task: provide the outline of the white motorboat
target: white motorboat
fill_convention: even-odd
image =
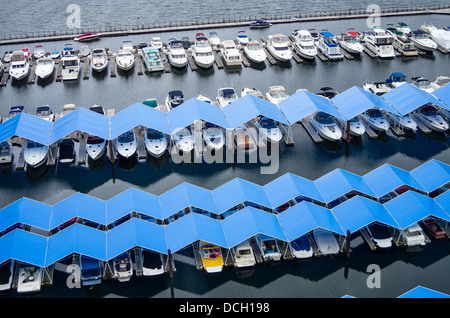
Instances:
[[[142,260],[143,276],[154,276],[163,274],[165,271],[164,260],[162,255],[163,254],[144,249],[140,249],[139,251],[141,254]]]
[[[259,98],[264,99],[264,96],[262,92],[254,88],[252,89],[247,87],[243,87],[241,91],[241,97],[243,97],[247,95],[252,95]]]
[[[383,58],[395,58],[395,53],[393,45],[393,37],[389,34],[383,29],[376,27],[366,33],[364,37],[366,47],[378,57]]]
[[[70,80],[74,80],[78,79],[80,68],[80,60],[77,54],[72,47],[65,46],[63,52],[62,51],[61,63],[62,67],[61,76],[63,81]]]
[[[313,236],[320,253],[323,255],[336,255],[339,253],[340,249],[337,241],[333,233],[329,231],[321,229],[322,228],[318,228],[313,231]]]
[[[444,119],[439,113],[437,108],[431,104],[427,104],[420,107],[415,111],[416,118],[428,128],[434,131],[440,132],[444,132],[448,130],[449,126],[447,122]]]
[[[127,159],[135,155],[137,151],[137,140],[136,136],[132,130],[130,130],[126,132],[117,137],[115,141],[115,147],[118,154],[122,157]]]
[[[256,236],[256,240],[261,251],[263,255],[264,260],[267,261],[280,261],[281,257],[281,253],[276,239],[262,234],[260,234]]]
[[[261,43],[257,41],[251,41],[245,46],[244,47],[244,52],[249,60],[252,62],[257,63],[261,63],[265,61],[267,57],[267,56]]]
[[[55,120],[55,116],[48,105],[38,106],[37,108],[35,116],[48,121],[52,122]]]
[[[425,235],[422,228],[416,223],[414,223],[414,224],[410,226],[403,231],[401,232],[403,238],[405,242],[408,247],[423,246],[427,245],[426,244]]]
[[[380,132],[386,132],[389,130],[390,126],[389,122],[388,122],[379,109],[373,108],[372,108],[367,110],[367,111],[363,113],[362,117],[373,130]]]
[[[194,136],[190,128],[186,127],[185,128],[181,128],[175,129],[175,130],[172,135],[172,139],[174,143],[176,148],[180,151],[184,153],[188,153],[192,151],[194,148],[194,142],[195,144]]]
[[[424,31],[418,30],[416,31],[411,31],[409,35],[411,40],[417,48],[423,51],[429,52],[433,52],[437,47],[437,43],[431,39],[427,33]]]
[[[395,73],[391,73],[388,79],[386,79],[386,82],[393,88],[399,87],[407,82],[407,78],[406,75],[400,72],[393,72]]]
[[[36,64],[35,74],[41,79],[44,79],[49,77],[53,74],[55,62],[54,61],[51,57],[43,57],[38,60]]]
[[[13,147],[11,143],[7,141],[4,141],[0,143],[0,164],[8,164],[12,163],[13,156],[13,152],[12,151]]]
[[[41,166],[45,163],[47,162],[48,152],[48,147],[42,144],[35,142],[31,140],[28,140],[25,146],[24,153],[24,159],[28,166],[32,168],[37,168]]]
[[[144,140],[146,149],[150,155],[157,158],[161,157],[165,152],[167,148],[167,137],[162,132],[149,128],[148,128],[144,136]]]
[[[340,44],[347,52],[354,54],[360,54],[364,49],[364,48],[361,43],[359,33],[352,28],[347,30],[347,32],[342,33]]]
[[[211,104],[212,104],[212,100],[207,96],[203,94],[199,93],[196,97],[196,99],[197,99],[204,102]]]
[[[161,49],[163,45],[162,44],[161,38],[159,37],[153,37],[151,40],[150,46],[154,47],[160,50]]]
[[[433,23],[428,21],[426,22],[418,28],[418,30],[426,32],[427,34],[431,34],[431,31],[438,29],[432,24]]]
[[[310,60],[314,60],[317,54],[317,49],[315,45],[314,40],[311,34],[308,30],[300,29],[301,30],[296,30],[293,36],[294,37],[293,48],[295,52],[303,58]]]
[[[130,50],[133,54],[135,53],[135,49],[133,44],[132,41],[128,40],[124,41],[123,41],[122,45],[122,49],[125,50]]]
[[[61,56],[61,51],[52,51],[51,54],[51,58],[55,60],[60,58]]]
[[[89,56],[91,53],[91,49],[87,46],[81,46],[80,49],[80,56],[85,58]]]
[[[289,47],[289,42],[284,34],[275,34],[273,35],[269,35],[268,38],[268,42],[266,43],[266,47],[270,54],[276,59],[282,62],[287,62],[288,60],[289,62],[292,57],[292,53]]]
[[[412,78],[414,81],[412,85],[417,87],[429,93],[431,93],[435,90],[434,89],[431,85],[430,81],[426,78],[422,77],[414,77]]]
[[[96,160],[101,158],[106,151],[106,140],[97,136],[92,135],[88,135],[86,147],[86,151],[88,155],[88,156],[92,161],[96,161]],[[95,106],[90,107],[90,110],[105,116],[104,108],[98,105],[93,105]],[[73,106],[68,106],[68,108],[73,108]]]
[[[278,85],[279,86],[270,86],[268,92],[266,92],[266,100],[272,103],[277,104],[284,100],[288,98],[290,96],[286,93],[286,89],[282,86]]]
[[[231,249],[235,256],[235,266],[238,268],[251,267],[255,265],[256,264],[256,260],[254,255],[253,250],[248,240],[246,240]]]
[[[319,52],[320,52],[329,60],[334,61],[343,60],[344,57],[335,38],[334,34],[330,32],[326,31],[321,31],[323,32],[320,32],[319,40],[316,42],[316,46]]]
[[[436,42],[438,46],[442,48],[447,51],[450,51],[450,31],[449,31],[442,29],[434,29],[436,30],[432,30],[430,35],[432,40]]]
[[[366,229],[372,240],[374,244],[380,248],[388,248],[392,246],[392,243],[393,239],[386,226],[378,224],[379,223],[374,223],[366,227]]]
[[[399,116],[389,112],[386,112],[386,117],[391,121],[391,125],[400,127],[402,129],[416,131],[417,129],[417,124],[409,115]]]
[[[45,55],[45,50],[42,45],[36,45],[33,54],[34,59],[37,60],[44,57]]]
[[[438,76],[435,81],[430,84],[433,89],[435,90],[445,85],[450,82],[450,77],[446,76]]]
[[[403,55],[403,56],[408,57],[418,56],[418,52],[414,44],[414,43],[406,34],[399,31],[395,31],[391,33],[393,37],[393,45],[395,49]]]
[[[222,252],[220,247],[200,240],[199,247],[199,252],[201,256],[202,263],[204,268],[207,273],[216,273],[221,272],[224,264],[223,259]]]
[[[396,30],[399,31],[404,34],[408,34],[412,31],[411,30],[406,23],[402,22],[399,22],[396,27]]]
[[[8,119],[12,118],[17,115],[23,112],[24,112],[24,106],[13,106],[10,108],[9,115]]]
[[[14,270],[15,264],[14,260],[9,260],[0,265],[0,294],[5,293],[11,290],[14,274]]]
[[[215,31],[211,31],[209,34],[209,41],[212,47],[217,47],[221,44],[221,40],[217,32]]]
[[[80,273],[82,286],[90,286],[100,284],[102,281],[102,266],[100,260],[89,257],[82,255],[80,259]]]
[[[240,52],[237,48],[235,42],[231,40],[223,40],[221,46],[220,51],[225,64],[227,68],[236,67],[241,67],[242,63],[242,57]]]
[[[257,147],[256,143],[248,126],[244,124],[236,128],[234,131],[236,147],[238,151],[245,151],[249,153],[254,152],[257,148]]]
[[[386,82],[372,82],[366,81],[363,85],[364,90],[365,90],[372,93],[377,95],[380,96],[392,90],[393,88],[390,83]]]
[[[108,56],[106,50],[102,48],[96,48],[98,49],[93,49],[91,53],[91,66],[93,70],[97,72],[101,72],[105,70],[108,64]]]
[[[186,66],[188,62],[186,53],[181,40],[173,40],[169,42],[168,60],[173,67],[180,68],[182,68]]]
[[[362,136],[365,132],[365,128],[363,124],[360,120],[358,116],[356,116],[349,120],[350,124],[350,134],[353,136],[358,137]],[[336,122],[340,127],[342,131],[346,131],[347,129],[347,121],[338,118],[337,117]]]
[[[326,97],[324,98],[331,99],[339,94],[338,91],[330,87],[322,87],[320,90],[320,92],[316,93],[316,95]]]
[[[192,48],[192,55],[195,62],[199,67],[206,68],[210,68],[214,63],[214,58],[211,46],[208,40],[203,33],[197,34],[195,42]]]
[[[182,92],[183,91],[177,90],[172,90],[174,91],[170,91],[167,97],[165,103],[168,110],[170,110],[184,103],[184,96]]]
[[[219,89],[218,90],[218,95],[216,99],[218,106],[222,108],[226,107],[229,104],[239,99],[234,88],[221,88]]]
[[[265,141],[268,141],[276,143],[280,141],[282,138],[282,133],[280,129],[276,124],[274,120],[267,117],[262,117],[259,121],[255,123],[255,127],[257,128],[259,133]]]
[[[115,258],[114,261],[114,274],[116,279],[120,282],[128,282],[131,278],[133,274],[133,266],[132,261],[128,252],[125,252]]]
[[[15,80],[20,80],[28,76],[30,68],[28,60],[25,56],[25,53],[21,51],[17,51],[12,53],[11,58],[11,63],[9,71],[9,75]]]
[[[42,268],[33,266],[22,265],[19,269],[17,288],[17,292],[20,294],[38,293],[41,289],[42,278],[43,278],[42,272]]]
[[[202,136],[206,146],[213,150],[218,150],[220,149],[224,146],[225,142],[225,137],[223,131],[219,126],[206,122],[204,126]]]
[[[249,38],[245,30],[239,30],[237,35],[236,40],[240,45],[244,46],[248,44],[249,42]]]
[[[135,61],[135,57],[134,55],[130,49],[119,49],[117,53],[116,62],[117,62],[117,66],[120,70],[125,71],[127,71],[134,67]]]
[[[339,140],[342,136],[341,130],[334,121],[332,116],[326,113],[318,111],[316,115],[310,118],[309,122],[322,138],[331,141],[335,141]]]
[[[313,256],[313,250],[309,239],[307,235],[304,235],[290,242],[292,252],[295,258],[301,259],[310,258]]]

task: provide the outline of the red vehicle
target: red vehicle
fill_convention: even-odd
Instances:
[[[445,237],[445,233],[437,223],[434,219],[430,218],[426,218],[428,219],[423,220],[422,224],[423,224],[425,230],[436,239],[444,238]]]

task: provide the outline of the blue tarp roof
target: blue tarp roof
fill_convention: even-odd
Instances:
[[[321,34],[327,37],[334,37],[333,33],[326,31],[322,31]]]
[[[75,131],[85,132],[105,139],[109,139],[109,118],[100,114],[82,107],[77,108],[66,115],[60,118],[53,123],[50,139],[50,145]]]
[[[170,129],[166,113],[159,110],[140,103],[135,103],[111,117],[110,124],[111,133],[110,138],[111,140],[132,129],[140,125],[157,130],[166,134],[170,134]]]
[[[392,113],[397,114],[397,112],[384,100],[379,96],[363,89],[357,86],[353,86],[353,87],[337,95],[331,99],[331,101],[343,116],[345,119],[349,120],[371,108],[380,108]]]
[[[46,204],[42,203],[26,198],[22,198],[7,206],[0,211],[0,230],[3,230],[17,223],[25,224],[46,230],[49,230],[50,219],[52,207]]]
[[[264,116],[272,119],[276,121],[284,124],[288,124],[288,123],[281,112],[276,105],[270,102],[249,94],[229,104],[222,109],[226,117],[231,128],[236,128],[245,123],[259,116]]]
[[[410,173],[422,186],[428,193],[439,188],[449,182],[450,182],[450,166],[444,163],[434,159],[429,161],[410,171]]]
[[[170,110],[167,114],[170,126],[172,133],[177,129],[186,127],[194,123],[195,121],[200,120],[211,123],[224,128],[229,128],[227,120],[221,108],[209,103],[200,100],[196,98],[192,98],[179,106],[175,108]]]
[[[408,191],[385,203],[384,205],[399,225],[400,229],[404,229],[417,222],[431,215],[450,222],[450,216],[440,207],[436,201],[431,198],[412,191]]]
[[[0,124],[0,142],[7,140],[12,137],[16,136],[24,138],[44,145],[48,145],[49,139],[52,123],[41,118],[23,112],[15,116]]]
[[[252,207],[247,207],[226,218],[222,221],[223,227],[229,246],[232,247],[258,234],[262,234],[285,241],[287,240],[279,221],[277,215],[265,212]]]
[[[287,173],[282,176],[270,182],[263,187],[270,201],[273,208],[277,207],[299,196],[305,196],[321,202],[326,203],[324,199],[317,188],[314,182],[308,179],[303,178],[290,173]]]
[[[302,202],[291,207],[282,213],[278,215],[280,222],[288,240],[292,241],[301,236],[304,235],[317,228],[321,228],[340,234],[345,235],[345,233],[339,224],[336,218],[333,214],[331,210],[305,201]]]
[[[329,99],[306,91],[299,91],[286,99],[277,104],[290,124],[290,126],[316,112],[321,111],[329,114],[337,118],[344,118]]]
[[[335,207],[332,210],[340,225],[344,231],[348,230],[352,233],[357,231],[362,228],[369,225],[374,222],[378,222],[392,227],[399,228],[398,224],[383,204],[360,196],[356,196]]]
[[[418,108],[428,103],[432,103],[436,105],[441,107],[445,107],[438,99],[431,94],[419,88],[408,83],[405,83],[382,95],[382,98],[386,101],[401,115],[405,115]]]
[[[450,298],[450,295],[430,289],[419,285],[413,289],[399,296],[398,298]]]
[[[447,191],[434,198],[434,199],[446,212],[446,213],[450,215],[450,191],[447,190]]]
[[[43,267],[45,266],[45,257],[47,249],[47,239],[46,237],[22,230],[15,230],[1,237],[0,238],[0,264],[10,259],[16,260],[38,266]]]
[[[317,188],[326,202],[330,202],[351,191],[354,190],[364,193],[370,196],[375,197],[375,195],[371,189],[367,184],[362,177],[347,171],[338,168],[330,172],[314,181]]]
[[[381,197],[386,194],[390,192],[403,185],[407,185],[416,188],[416,189],[426,191],[412,175],[409,172],[389,164],[385,164],[369,172],[362,177],[365,181],[373,191],[377,197]]]
[[[432,95],[438,98],[444,105],[448,109],[450,109],[450,83],[448,83],[443,86],[437,89],[432,92]]]
[[[222,213],[235,206],[246,201],[247,201],[262,205],[266,207],[271,208],[270,202],[262,186],[256,184],[239,178],[235,178],[221,186],[212,191],[215,202],[219,213]]]

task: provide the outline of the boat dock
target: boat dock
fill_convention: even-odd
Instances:
[[[224,64],[222,60],[219,56],[217,52],[217,50],[212,50],[214,58],[214,60],[216,64],[219,69],[223,69],[224,68]]]
[[[421,122],[422,121],[418,119],[415,114],[410,114],[410,116],[416,123],[418,128],[425,134],[430,134],[432,131]]]
[[[85,57],[83,61],[84,66],[83,69],[83,79],[89,79],[90,73],[90,59],[89,57]]]
[[[10,76],[9,73],[9,65],[10,63],[4,65],[4,72],[1,78],[0,85],[0,87],[6,86],[7,83]]]
[[[301,123],[310,136],[316,144],[324,142],[323,141],[323,140],[318,133],[312,126],[309,122],[309,118],[306,118],[302,120],[301,119]]]
[[[354,56],[352,55],[343,48],[340,41],[338,42],[339,44],[341,53],[342,53],[347,60],[353,60],[354,58]]]
[[[194,60],[190,51],[189,50],[185,50],[187,57],[188,63],[192,71],[197,71],[197,66]]]
[[[270,64],[275,65],[278,63],[271,53],[267,50],[266,46],[267,44],[267,40],[263,37],[261,37],[261,41],[264,43],[263,47],[264,51],[266,54],[267,58],[270,63]]]
[[[30,64],[30,71],[28,79],[28,84],[34,84],[35,82],[36,72],[37,62],[33,60]]]
[[[378,134],[371,128],[366,120],[365,118],[364,120],[364,116],[359,116],[360,118],[361,123],[364,125],[365,129],[365,133],[371,138],[377,138],[378,136]]]

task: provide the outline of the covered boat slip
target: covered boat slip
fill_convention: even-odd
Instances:
[[[124,252],[139,247],[167,255],[181,250],[199,241],[208,242],[229,250],[246,240],[252,240],[261,234],[277,240],[285,257],[290,255],[290,242],[319,228],[333,232],[341,243],[340,248],[344,248],[343,239],[348,231],[354,234],[374,222],[384,224],[391,229],[397,245],[402,245],[400,233],[411,225],[431,216],[441,223],[449,236],[448,227],[450,220],[450,191],[446,191],[450,181],[450,166],[435,160],[430,160],[410,172],[386,164],[361,177],[339,168],[314,181],[290,174],[286,174],[263,186],[237,178],[211,191],[188,183],[183,183],[159,196],[131,188],[105,201],[78,192],[52,206],[26,198],[22,198],[0,210],[0,264],[11,259],[41,267],[48,267],[74,253],[91,257],[107,262]],[[409,187],[404,193],[390,197],[383,204],[377,200],[405,184]],[[276,209],[287,203],[287,208],[281,211]]]

